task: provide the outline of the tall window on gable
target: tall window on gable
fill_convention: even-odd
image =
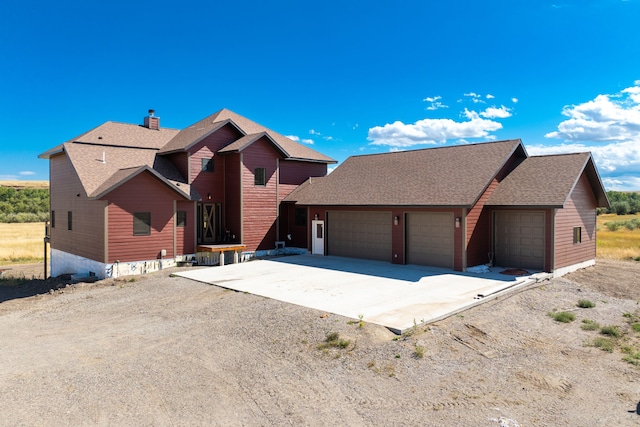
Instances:
[[[574,244],[578,244],[581,243],[581,227],[574,227],[573,230],[573,242]]]
[[[72,229],[72,212],[70,211],[68,211],[68,230],[71,231]]]
[[[205,158],[201,159],[202,171],[207,172],[214,172],[214,157],[210,157],[212,158]]]
[[[55,211],[51,211],[50,218],[50,222],[51,228],[55,228]]]
[[[151,233],[151,216],[150,212],[136,212],[133,216],[133,236],[150,235]]]
[[[259,186],[265,186],[266,184],[266,169],[264,168],[255,168],[254,171],[254,185]]]
[[[187,212],[185,211],[177,211],[176,214],[176,226],[179,227],[184,227],[186,226],[187,218]]]

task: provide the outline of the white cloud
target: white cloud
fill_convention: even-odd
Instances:
[[[604,183],[608,190],[640,190],[640,104],[640,81],[635,81],[634,86],[626,88],[615,94],[598,94],[594,99],[581,104],[565,106],[561,113],[569,118],[559,123],[557,131],[547,133],[544,137],[563,139],[564,143],[554,146],[535,146],[527,149],[532,153],[554,153],[584,151],[591,151]]]
[[[500,108],[492,107],[487,108],[485,111],[480,113],[480,115],[486,118],[507,118],[512,116],[510,109],[502,105]]]
[[[473,103],[484,103],[486,102],[482,100],[482,96],[476,93],[472,92],[463,94],[465,97],[469,97]]]
[[[300,142],[305,144],[312,145],[314,144],[314,141],[311,139],[302,139],[299,137],[295,135],[286,135],[286,137],[296,142]]]
[[[640,142],[640,86],[634,86],[626,89],[615,95],[599,95],[592,100],[578,105],[564,106],[562,114],[570,118],[559,123],[557,131],[547,133],[544,137],[562,139],[566,141],[597,141],[601,142],[635,140]]]
[[[19,172],[19,175],[24,176],[29,176],[36,175],[36,173],[32,171],[23,171]]]
[[[491,94],[487,94],[486,97],[488,99],[494,99],[495,97],[495,96]]]
[[[519,102],[518,98],[513,97],[512,99],[511,97],[511,101],[514,103],[518,103]]]
[[[480,118],[477,112],[465,109],[463,115],[469,120],[460,122],[449,119],[423,119],[411,124],[406,124],[400,121],[375,127],[369,129],[367,139],[374,145],[385,145],[391,147],[409,147],[414,145],[443,143],[449,139],[472,138],[487,138],[491,132],[501,129],[503,124],[490,120]]]
[[[313,129],[310,129],[309,132],[309,134],[313,135],[317,135],[320,136],[321,134],[321,133]]]
[[[17,180],[18,178],[18,176],[16,175],[10,175],[6,174],[4,175],[0,174],[0,181],[6,181]]]
[[[443,108],[447,108],[449,107],[441,102],[440,103],[441,96],[437,96],[433,97],[427,97],[422,100],[429,103],[431,104],[425,109],[430,110],[435,110]]]

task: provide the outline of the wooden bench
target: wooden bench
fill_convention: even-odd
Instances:
[[[246,245],[238,244],[219,244],[217,245],[198,245],[196,252],[199,253],[205,252],[206,253],[219,253],[219,265],[224,267],[224,254],[229,251],[233,251],[234,255],[234,264],[239,262],[238,254],[246,249]]]

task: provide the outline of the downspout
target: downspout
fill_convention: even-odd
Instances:
[[[467,236],[467,208],[462,208],[461,226],[462,230],[462,247],[463,251],[462,256],[462,270],[464,273],[467,269],[467,251],[468,247]]]
[[[239,158],[239,177],[240,183],[239,181],[240,187],[239,201],[240,207],[239,205],[240,225],[240,237],[241,237],[240,241],[241,245],[244,240],[244,214],[243,216],[244,211],[243,184],[243,153],[240,153]]]
[[[280,214],[279,193],[279,178],[280,180],[279,171],[279,157],[276,161],[276,217],[276,241],[278,241],[280,237]]]
[[[175,259],[177,255],[177,234],[176,219],[177,211],[177,202],[174,198],[173,203],[173,258]]]

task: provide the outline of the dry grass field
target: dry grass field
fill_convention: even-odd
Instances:
[[[629,230],[625,227],[621,227],[615,231],[610,231],[605,224],[609,222],[622,222],[635,219],[640,220],[640,214],[630,215],[603,214],[598,216],[597,221],[597,258],[617,260],[640,260],[640,229]]]
[[[45,232],[45,223],[0,223],[0,265],[37,262],[43,260],[43,240]]]
[[[33,181],[11,180],[0,180],[0,186],[19,189],[29,188],[40,189],[49,189],[49,181]]]

